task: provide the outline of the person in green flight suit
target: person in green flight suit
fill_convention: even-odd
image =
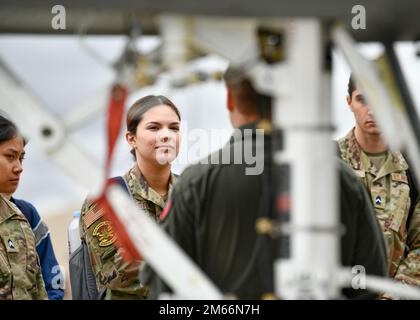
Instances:
[[[207,275],[224,294],[241,299],[262,299],[274,297],[273,265],[277,257],[267,247],[263,247],[261,239],[266,236],[258,225],[262,199],[267,199],[264,195],[264,183],[270,174],[272,141],[270,134],[260,134],[257,128],[264,128],[261,122],[263,111],[259,103],[268,101],[268,97],[257,92],[243,69],[230,67],[225,74],[225,80],[227,87],[227,107],[232,125],[236,128],[229,142],[221,149],[212,154],[201,163],[190,166],[181,174],[175,186],[165,209],[161,226]],[[386,253],[384,239],[363,185],[345,164],[337,158],[341,188],[341,221],[346,231],[341,240],[341,263],[346,266],[363,265],[367,273],[382,276],[386,275]],[[141,279],[150,285],[150,298],[158,298],[160,294],[170,290],[148,264],[141,275]],[[363,290],[347,289],[343,292],[347,298],[377,297]],[[270,263],[261,263],[264,251],[269,255]],[[319,251],[323,248],[312,248]],[[269,116],[271,112],[263,112]]]

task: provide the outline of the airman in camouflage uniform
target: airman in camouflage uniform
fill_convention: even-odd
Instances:
[[[14,204],[9,201],[2,195],[0,195],[0,300],[11,300],[48,299],[43,280],[38,256],[36,252],[35,241],[35,237],[29,224],[25,217]]]
[[[148,294],[148,287],[142,285],[138,278],[140,267],[143,261],[137,261],[129,263],[124,261],[120,249],[115,246],[116,236],[111,227],[110,222],[96,206],[88,200],[82,206],[80,224],[81,236],[85,239],[88,246],[92,263],[92,268],[95,275],[98,289],[99,292],[106,290],[106,294],[105,299],[146,299]],[[124,177],[130,191],[132,197],[139,207],[146,211],[158,222],[166,201],[167,196],[164,198],[149,186],[140,171],[137,164],[124,175]],[[175,176],[171,174],[169,190],[175,181]]]
[[[420,202],[418,200],[412,216],[408,223],[410,204],[409,188],[407,174],[408,165],[401,153],[388,151],[386,159],[382,166],[378,168],[373,164],[369,157],[360,147],[355,137],[353,129],[347,136],[339,140],[339,146],[342,159],[348,163],[366,186],[369,193],[388,246],[388,256],[389,260],[388,269],[389,276],[407,283],[420,286]]]
[[[378,127],[368,105],[363,93],[358,89],[352,76],[350,76],[347,91],[347,104],[355,118],[355,127],[343,138],[338,141],[341,156],[350,166],[363,182],[371,198],[377,218],[381,226],[388,248],[388,272],[389,276],[404,283],[420,286],[420,201],[415,194],[416,186],[412,180],[408,165],[406,161],[400,152],[391,152]],[[386,299],[399,297],[386,293],[381,297]]]

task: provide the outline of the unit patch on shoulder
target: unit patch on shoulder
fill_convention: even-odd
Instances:
[[[94,228],[93,232],[93,236],[98,238],[98,242],[100,247],[104,247],[108,246],[112,244],[116,241],[116,237],[109,221],[102,221]]]

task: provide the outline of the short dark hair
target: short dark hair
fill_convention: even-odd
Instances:
[[[231,90],[237,100],[237,107],[240,112],[247,115],[259,114],[261,116],[266,113],[267,110],[261,110],[263,109],[267,109],[267,105],[271,105],[271,97],[260,93],[256,91],[253,85],[251,80],[246,73],[246,67],[240,67],[230,65],[224,74],[224,79],[227,87]]]
[[[161,105],[165,105],[171,108],[176,114],[179,120],[181,120],[180,112],[173,102],[166,97],[162,95],[149,95],[139,99],[132,104],[127,113],[126,120],[127,131],[134,135],[136,134],[137,129],[138,125],[142,120],[146,112],[155,107]],[[134,148],[130,152],[136,157]]]
[[[0,115],[0,144],[13,139],[20,136],[22,139],[25,146],[26,142],[25,139],[21,136],[18,130],[16,125],[11,121],[2,115]]]
[[[347,91],[350,98],[351,101],[353,91],[357,90],[356,89],[354,81],[353,75],[351,72],[349,79]]]

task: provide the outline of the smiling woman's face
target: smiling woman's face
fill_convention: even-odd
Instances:
[[[20,178],[20,174],[23,172],[22,163],[25,154],[24,147],[24,143],[21,137],[17,136],[0,144],[0,193],[13,194],[16,190],[18,186]]]
[[[179,133],[180,121],[177,115],[173,109],[166,105],[158,105],[147,111],[138,125],[135,135],[129,134],[128,141],[135,150],[137,159],[141,159],[141,161],[152,162],[162,165],[168,164],[174,160],[178,154],[179,150]]]

